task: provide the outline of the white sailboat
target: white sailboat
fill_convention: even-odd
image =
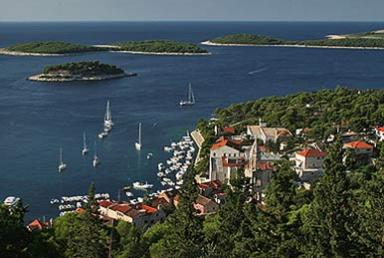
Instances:
[[[97,154],[97,150],[96,141],[94,144],[94,156],[92,164],[93,164],[93,167],[97,167],[100,163],[100,161]]]
[[[59,172],[61,172],[65,170],[67,166],[63,161],[63,151],[61,147],[60,148],[60,159],[58,169]]]
[[[104,118],[104,127],[109,129],[110,130],[114,124],[113,125],[112,119],[110,103],[109,99],[107,102],[106,111]]]
[[[188,94],[188,99],[186,100],[181,100],[179,104],[181,106],[185,106],[194,105],[195,103],[195,99],[191,84],[192,83],[189,83]]]
[[[86,143],[86,134],[87,133],[83,132],[83,144],[82,155],[85,156],[89,151],[89,149]]]
[[[142,147],[141,140],[141,123],[139,123],[138,130],[138,142],[135,143],[135,146],[136,150],[139,150],[137,151],[141,150],[141,145]]]

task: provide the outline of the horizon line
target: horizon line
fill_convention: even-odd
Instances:
[[[240,23],[255,22],[288,23],[312,23],[310,22],[317,23],[384,23],[384,21],[372,20],[0,20],[0,23],[56,23],[70,23],[91,22],[89,23],[96,22],[104,22],[108,23],[109,22],[113,23],[122,22],[191,22],[195,22],[197,23],[202,22],[206,23],[211,22],[213,23],[218,22],[229,22]]]

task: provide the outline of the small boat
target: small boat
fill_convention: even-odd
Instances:
[[[60,148],[60,159],[58,169],[59,172],[61,172],[65,170],[67,166],[63,161],[63,151],[61,147]]]
[[[9,196],[10,197],[6,197],[3,203],[5,204],[3,205],[10,206],[15,206],[21,199],[19,197]]]
[[[135,182],[134,181],[133,186],[136,189],[146,190],[151,188],[154,186],[151,184],[149,184],[146,182],[147,183]]]
[[[109,100],[107,101],[106,112],[104,118],[104,127],[108,128],[112,128],[113,125],[111,111],[110,102]]]
[[[166,174],[162,172],[158,172],[157,175],[159,177],[164,177],[165,175]]]
[[[93,167],[97,167],[100,163],[100,160],[97,154],[97,150],[96,141],[94,144],[94,155],[92,163]]]
[[[131,186],[124,186],[123,189],[123,191],[127,191],[126,192],[131,190]]]
[[[50,204],[53,204],[51,205],[56,204],[61,202],[57,199],[51,199]]]
[[[107,135],[108,137],[108,132],[102,131],[104,132],[102,132],[98,134],[98,138],[102,139],[106,137]]]
[[[160,171],[164,169],[164,167],[163,163],[159,163],[158,166],[158,170]]]
[[[186,100],[181,100],[179,104],[181,106],[190,106],[195,104],[195,99],[191,84],[192,83],[189,83],[188,92],[188,99]]]
[[[85,156],[89,151],[89,149],[86,143],[86,134],[87,133],[83,132],[83,144],[82,155]]]
[[[164,151],[167,152],[171,152],[172,150],[172,148],[168,146],[164,146]]]
[[[148,153],[147,155],[147,159],[151,159],[153,155],[152,153]]]
[[[138,128],[138,142],[135,143],[135,146],[136,150],[139,150],[137,151],[141,150],[141,145],[142,147],[141,140],[141,123],[139,123]]]
[[[127,197],[133,197],[134,196],[132,192],[127,191],[126,194]]]

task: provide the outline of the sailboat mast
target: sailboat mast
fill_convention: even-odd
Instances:
[[[86,149],[87,148],[86,139],[86,134],[87,133],[83,132],[83,148]]]
[[[106,109],[105,120],[109,120],[107,121],[111,120],[111,113],[110,102],[108,99]]]
[[[60,147],[60,164],[64,163],[63,162],[63,157],[62,159],[63,153],[62,147]]]
[[[97,146],[95,141],[94,144],[94,157],[97,157]]]
[[[138,138],[138,142],[141,146],[141,121],[139,124],[139,133]]]

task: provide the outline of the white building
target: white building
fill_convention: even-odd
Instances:
[[[247,134],[251,136],[251,138],[256,139],[263,141],[263,143],[266,143],[270,141],[276,143],[278,139],[279,140],[282,140],[292,136],[291,132],[288,130],[284,128],[279,128],[265,127],[262,125],[249,125],[251,126],[247,126]]]
[[[326,153],[316,149],[310,148],[306,148],[298,152],[296,152],[294,160],[295,160],[295,168],[297,173],[302,181],[309,182],[313,181],[321,175],[323,171],[323,164]]]

